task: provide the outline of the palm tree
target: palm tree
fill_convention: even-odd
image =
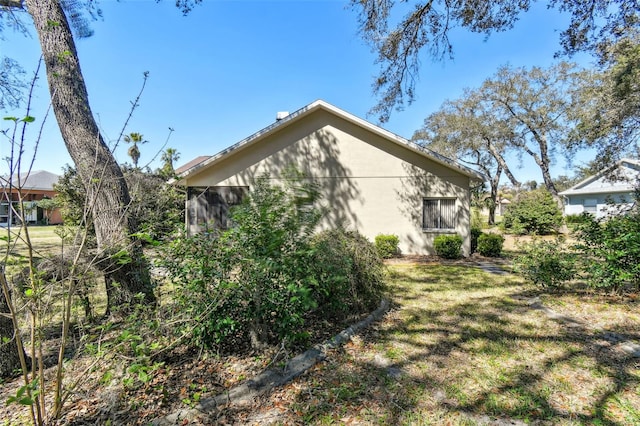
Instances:
[[[142,133],[133,132],[128,135],[124,135],[124,141],[133,145],[128,149],[128,154],[132,159],[134,168],[138,169],[138,161],[140,157],[140,152],[137,144],[143,144],[149,142],[145,140],[144,141]]]
[[[174,167],[174,162],[179,161],[180,155],[176,149],[172,148],[168,148],[161,154],[161,160],[163,163],[161,170],[164,175],[169,176],[173,175],[175,170]]]

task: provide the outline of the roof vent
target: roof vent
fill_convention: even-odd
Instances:
[[[277,112],[276,117],[276,121],[279,121],[285,118],[289,115],[289,112],[287,111],[279,111],[281,112]]]

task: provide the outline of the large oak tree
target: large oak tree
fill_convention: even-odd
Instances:
[[[596,170],[602,169],[624,155],[639,156],[640,152],[638,141],[640,136],[640,33],[633,32],[602,52],[602,63],[606,68],[603,72],[596,74],[590,88],[582,93],[580,103],[585,107],[579,112],[578,125],[574,132],[574,138],[596,148],[599,152],[593,165]]]
[[[488,205],[489,213],[488,224],[494,224],[500,179],[503,171],[515,187],[519,187],[520,183],[515,177],[505,159],[505,155],[510,148],[510,142],[518,137],[511,125],[510,120],[505,120],[495,114],[491,103],[484,99],[478,91],[466,89],[461,99],[445,101],[438,111],[430,115],[425,119],[423,127],[414,134],[413,138],[416,142],[444,155],[477,168],[487,176],[490,187],[490,196]]]
[[[109,307],[119,306],[134,302],[136,294],[142,293],[147,304],[155,301],[148,269],[139,242],[132,236],[137,230],[136,220],[127,211],[130,201],[128,189],[122,173],[113,155],[104,141],[92,114],[76,48],[69,22],[60,1],[54,0],[25,0],[24,5],[34,24],[42,50],[53,109],[63,138],[68,151],[86,188],[87,203],[95,230],[99,253],[99,267],[104,271]]]
[[[550,169],[556,153],[570,154],[582,145],[574,139],[572,131],[576,124],[576,117],[583,106],[580,103],[580,94],[585,90],[585,86],[592,80],[589,72],[577,69],[573,64],[562,62],[547,69],[538,67],[524,68],[501,67],[494,76],[486,80],[479,89],[479,96],[491,104],[492,114],[500,121],[508,122],[509,126],[517,137],[510,139],[509,144],[518,154],[530,156],[540,169],[545,186],[559,204],[561,203],[551,175]]]
[[[514,186],[518,187],[519,183],[505,160],[506,151],[510,151],[518,156],[529,156],[540,169],[546,187],[560,205],[557,188],[549,170],[557,154],[563,154],[568,158],[577,150],[588,145],[586,139],[577,137],[576,129],[584,116],[592,110],[592,106],[583,102],[586,93],[594,92],[594,73],[580,69],[571,63],[561,62],[547,69],[536,67],[528,68],[503,66],[477,89],[466,91],[459,100],[445,102],[440,110],[428,116],[423,127],[413,136],[435,150],[478,167],[489,177],[493,201],[497,201],[497,188],[502,171],[506,174]]]
[[[52,105],[61,133],[68,151],[84,184],[89,215],[94,227],[98,248],[97,259],[104,274],[108,299],[108,309],[133,302],[156,303],[148,268],[143,255],[140,242],[133,236],[138,228],[135,218],[129,212],[130,198],[128,188],[121,170],[104,141],[92,114],[72,31],[72,26],[78,36],[88,36],[92,34],[83,13],[99,12],[96,0],[0,0],[0,31],[9,28],[27,32],[20,15],[27,14],[31,18],[40,43],[46,70]],[[4,102],[14,106],[19,100],[19,90],[22,83],[17,78],[18,64],[10,59],[5,59],[3,73],[0,79],[0,89]],[[3,372],[18,368],[15,345],[5,344],[0,347],[0,356],[4,361]],[[175,4],[186,15],[200,0],[176,0]],[[2,322],[1,332],[3,337],[11,336],[8,322]]]

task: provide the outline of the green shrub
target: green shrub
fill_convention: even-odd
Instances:
[[[574,278],[577,274],[576,255],[565,250],[562,246],[562,240],[548,241],[539,240],[523,245],[522,248],[525,253],[514,260],[514,264],[516,271],[520,273],[535,284],[544,287],[556,288],[562,286],[565,282]]]
[[[205,347],[251,345],[256,348],[268,343],[295,342],[305,338],[304,327],[305,315],[318,305],[312,296],[318,281],[314,277],[311,243],[311,237],[320,217],[319,211],[309,206],[308,200],[312,201],[318,196],[314,187],[293,176],[284,188],[270,185],[265,177],[258,179],[252,191],[241,204],[232,210],[230,215],[235,227],[209,236],[200,235],[176,241],[167,256],[169,273],[176,286],[176,301],[191,321],[193,335],[197,343]]]
[[[384,291],[384,266],[375,245],[358,233],[339,230],[313,234],[322,214],[311,205],[317,196],[315,187],[293,176],[284,187],[270,185],[267,179],[259,179],[241,205],[234,207],[231,212],[232,228],[173,241],[165,257],[169,275],[176,287],[175,298],[179,312],[185,316],[186,332],[191,333],[194,342],[203,347],[238,351],[249,346],[259,348],[265,344],[288,344],[304,342],[309,336],[307,324],[309,320],[342,318],[374,308],[379,302]]]
[[[484,234],[484,233],[478,237],[477,243],[477,247],[478,251],[482,256],[491,257],[498,257],[501,255],[504,241],[504,239],[501,235],[497,234]]]
[[[139,229],[146,234],[153,240],[169,239],[184,226],[184,195],[173,185],[166,185],[166,178],[157,173],[121,166],[131,197],[130,214],[138,220]]]
[[[233,340],[244,326],[243,313],[236,311],[240,290],[233,279],[234,266],[237,260],[231,251],[217,238],[204,234],[198,234],[194,236],[173,240],[167,249],[166,259],[163,263],[167,269],[169,277],[176,288],[174,295],[179,311],[186,319],[181,323],[190,334],[192,339],[196,345],[210,348]]]
[[[508,206],[503,218],[502,225],[505,230],[518,234],[546,235],[559,228],[562,223],[562,213],[556,202],[548,191],[544,190],[536,190],[519,194],[518,198]]]
[[[593,216],[589,213],[583,213],[579,214],[573,214],[567,215],[564,217],[565,221],[565,223],[570,224],[582,224],[590,222],[590,220]]]
[[[158,240],[169,239],[184,226],[184,202],[183,195],[174,185],[166,185],[166,179],[159,174],[126,166],[121,166],[123,174],[129,190],[131,202],[127,207],[129,214],[136,219],[139,230],[147,236],[149,240]],[[95,233],[92,222],[86,218],[86,189],[75,168],[66,165],[63,175],[54,187],[58,194],[55,198],[57,204],[60,208],[63,221],[66,226],[87,226],[91,240],[90,245],[95,246]]]
[[[478,251],[482,256],[491,257],[499,257],[502,253],[502,246],[504,243],[504,236],[497,234],[483,234],[478,237]]]
[[[477,227],[472,227],[470,231],[471,237],[471,254],[475,253],[477,251],[478,245],[478,239],[482,233],[482,232],[481,228]]]
[[[463,240],[459,235],[439,235],[434,238],[434,248],[437,255],[443,258],[448,259],[456,259],[461,257],[461,251]]]
[[[611,217],[604,221],[597,221],[590,216],[584,219],[584,223],[578,227],[577,236],[580,243],[577,247],[583,255],[584,267],[589,283],[592,287],[616,291],[621,291],[628,285],[640,289],[640,214],[637,210],[629,214]]]
[[[392,258],[399,254],[399,238],[397,235],[389,234],[380,234],[375,237],[375,246],[378,251],[379,255],[384,259]]]
[[[482,214],[481,216],[480,208],[476,206],[472,206],[471,209],[471,228],[474,229],[472,228],[482,229],[482,228],[485,224],[482,219]]]
[[[315,236],[313,240],[313,256],[314,274],[317,284],[314,291],[315,297],[318,302],[318,310],[323,312],[328,316],[335,316],[342,318],[352,314],[366,312],[375,308],[380,301],[385,290],[384,271],[384,265],[376,247],[362,235],[356,232],[339,229],[325,231]]]

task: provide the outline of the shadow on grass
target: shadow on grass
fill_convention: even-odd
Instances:
[[[615,352],[599,335],[580,325],[568,327],[559,320],[549,318],[530,306],[529,300],[537,292],[524,286],[518,278],[510,275],[495,276],[469,266],[402,266],[391,270],[390,286],[396,306],[382,322],[365,331],[346,346],[333,350],[326,360],[292,382],[245,406],[222,407],[206,419],[209,424],[454,424],[487,424],[492,419],[519,419],[526,423],[623,425],[640,424],[639,410],[628,397],[629,388],[639,396],[638,361]],[[572,393],[580,390],[580,384],[588,388],[588,402],[579,407],[573,405]],[[549,380],[553,375],[561,376],[555,382]],[[618,413],[617,417],[612,416],[612,406]]]
[[[326,424],[354,420],[371,424],[438,424],[442,423],[471,424],[487,422],[492,418],[519,419],[527,423],[538,422],[616,425],[640,424],[640,413],[633,399],[639,388],[638,361],[616,351],[596,333],[585,327],[565,324],[547,317],[532,309],[528,302],[532,294],[517,278],[507,275],[498,278],[468,267],[426,267],[398,268],[391,274],[391,285],[397,309],[389,314],[385,322],[364,333],[357,348],[339,350],[314,372],[300,378],[286,390],[276,391],[262,402],[267,406],[280,396],[287,394],[286,419],[305,424]],[[224,414],[242,415],[243,409],[234,409]],[[589,391],[584,395],[572,395],[582,392],[581,386]],[[500,291],[491,293],[498,286]]]

